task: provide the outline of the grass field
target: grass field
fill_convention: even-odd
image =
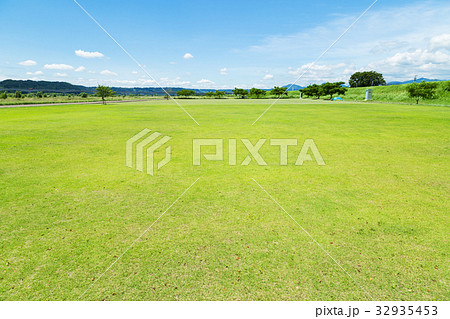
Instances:
[[[180,101],[199,123],[199,127],[170,100],[109,105],[74,105],[8,109],[0,109],[0,215],[1,219],[0,300],[75,300],[94,283],[81,300],[370,300],[360,285],[376,300],[449,300],[449,233],[450,113],[447,107],[282,100],[255,124],[251,125],[271,100],[184,100]],[[192,138],[223,138],[227,160],[228,138],[247,138],[254,142],[261,138],[298,138],[299,146],[290,148],[289,165],[280,167],[278,149],[267,142],[260,151],[268,165],[229,166],[227,161],[203,161],[201,166],[192,166]],[[171,137],[172,161],[151,176],[125,166],[125,142],[145,127]],[[325,167],[310,161],[301,166],[293,165],[302,143],[307,138],[313,138],[325,161]],[[323,252],[252,179],[258,182],[354,279],[357,284]],[[199,177],[197,181],[138,242],[97,281],[100,275]],[[248,155],[239,141],[237,156],[239,164]]]
[[[85,98],[78,96],[60,96],[56,97],[45,97],[41,98],[33,97],[27,97],[19,98],[9,97],[5,99],[0,99],[0,106],[5,105],[17,105],[40,104],[65,103],[71,103],[94,102],[100,102],[102,101],[100,97],[92,96]],[[148,99],[152,97],[120,96],[115,96],[113,97],[108,97],[107,100],[110,101],[117,101],[139,99]]]

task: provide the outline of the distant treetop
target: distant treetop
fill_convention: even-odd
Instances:
[[[349,83],[350,87],[364,87],[375,86],[386,85],[386,81],[384,79],[382,74],[374,71],[367,71],[363,72],[357,72],[350,76]]]

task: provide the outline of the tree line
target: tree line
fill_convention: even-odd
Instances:
[[[319,99],[324,96],[329,96],[330,100],[336,95],[343,95],[347,92],[348,88],[344,86],[345,82],[327,82],[320,85],[316,84],[311,84],[304,88],[300,89],[300,96],[315,98]],[[276,86],[270,90],[255,88],[248,89],[238,88],[232,90],[233,95],[239,98],[262,98],[268,95],[280,98],[284,96],[288,96],[288,88]],[[350,87],[361,87],[387,85],[383,75],[374,71],[367,71],[365,72],[357,72],[352,75],[349,80]],[[415,100],[418,105],[420,99],[433,99],[436,95],[437,83],[433,82],[426,82],[422,81],[421,83],[413,83],[406,86],[406,90],[409,97]],[[0,99],[5,99],[9,97],[14,98],[34,97],[38,98],[55,97],[64,95],[73,96],[78,96],[84,98],[89,97],[88,93],[83,92],[77,95],[56,93],[47,93],[40,91],[33,93],[23,94],[20,90],[13,93],[9,93],[5,92],[0,92]],[[224,91],[218,90],[214,91],[210,91],[203,94],[189,89],[181,89],[176,93],[178,97],[204,96],[210,98],[223,98],[228,94]],[[93,94],[100,97],[104,103],[106,98],[113,96],[117,93],[107,86],[98,85]],[[450,91],[450,81],[449,84],[442,89],[446,92]],[[47,84],[52,82],[41,81],[41,83]],[[27,80],[21,84],[29,84]]]
[[[232,92],[236,97],[241,98],[245,98],[249,97],[254,98],[260,98],[266,96],[268,92],[272,95],[280,96],[287,93],[285,88],[275,86],[272,90],[268,91],[263,89],[253,88],[249,90],[241,88],[235,88]],[[210,98],[222,98],[226,95],[226,91],[217,90],[213,93],[212,91],[203,93],[198,93],[193,90],[184,89],[177,92],[177,96],[181,97],[200,96],[204,96]]]

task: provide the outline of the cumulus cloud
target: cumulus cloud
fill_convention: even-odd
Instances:
[[[288,73],[298,79],[300,85],[306,85],[312,83],[334,82],[341,81],[347,82],[350,76],[350,75],[357,71],[363,71],[363,68],[358,68],[352,64],[341,63],[331,64],[317,64],[309,63],[303,65],[296,69],[288,68]]]
[[[24,66],[33,66],[37,64],[37,62],[33,60],[28,60],[20,62],[17,64]]]
[[[134,87],[153,86],[160,85],[164,87],[191,87],[191,82],[187,81],[183,81],[180,77],[170,78],[161,78],[157,81],[152,80],[146,77],[135,78],[131,79],[124,79],[120,77],[109,77],[101,80],[101,84],[111,86],[130,87]],[[91,78],[87,79],[83,78],[78,79],[78,84],[90,86],[96,86],[99,80],[98,78]]]
[[[106,70],[101,71],[100,73],[101,75],[112,76],[118,76],[118,74],[109,70],[106,69]]]
[[[450,34],[440,34],[442,35],[435,36],[430,39],[429,47],[431,51],[434,51],[439,49],[443,49],[450,50]]]
[[[66,73],[55,73],[54,76],[61,77],[66,77],[69,75]]]
[[[346,62],[364,66],[379,59],[384,59],[399,52],[426,48],[431,37],[437,36],[430,45],[429,50],[438,50],[447,45],[447,37],[441,34],[450,29],[450,3],[441,3],[437,5],[427,1],[409,3],[387,8],[375,7],[371,10],[358,22],[357,27],[352,28],[324,57],[321,61],[331,63]],[[315,60],[331,42],[335,39],[354,21],[354,16],[344,13],[310,29],[304,29],[300,32],[289,34],[280,34],[269,36],[243,50],[242,54],[247,54],[257,59],[264,56],[268,59],[275,56],[278,62],[295,60],[304,63]],[[384,25],[389,28],[380,28]]]
[[[183,58],[186,59],[192,59],[195,57],[191,54],[189,53],[185,53],[187,54],[184,54]]]
[[[221,68],[220,70],[219,68],[219,73],[222,75],[227,75],[228,73],[228,72],[227,68]]]
[[[75,72],[81,72],[87,69],[83,66],[78,67],[76,70],[75,68]]]
[[[196,82],[199,84],[209,84],[211,85],[215,84],[213,81],[206,79],[202,79]]]
[[[164,78],[160,78],[159,84],[165,86],[186,86],[192,84],[188,81],[182,81],[180,77],[175,77],[174,79]]]
[[[38,71],[34,72],[26,72],[27,75],[41,75],[45,74],[41,71]]]
[[[309,64],[305,64],[298,68],[299,69],[289,71],[289,73],[295,75],[299,75],[306,71],[309,72],[320,72],[324,71],[326,72],[330,72],[337,69],[341,69],[349,66],[345,63],[329,64],[325,64],[307,63]]]
[[[427,49],[417,49],[411,51],[399,52],[392,56],[382,60],[371,63],[367,66],[370,68],[381,72],[391,78],[396,79],[410,79],[417,75],[420,77],[433,77],[431,78],[448,77],[450,70],[450,55],[441,51],[431,51]]]
[[[78,56],[84,58],[101,58],[105,55],[97,51],[93,52],[91,52],[80,50],[76,50],[75,53]]]
[[[414,65],[418,66],[430,63],[435,64],[450,64],[450,55],[444,53],[439,51],[433,52],[426,50],[418,49],[413,52],[404,52],[395,54],[394,56],[390,57],[385,60],[386,63],[394,66],[405,65]]]
[[[45,69],[58,70],[73,70],[74,68],[73,66],[65,64],[45,64],[44,67]]]
[[[274,75],[270,74],[266,74],[263,78],[263,80],[266,80],[273,79]]]

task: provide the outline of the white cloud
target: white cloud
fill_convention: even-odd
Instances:
[[[176,62],[170,62],[171,66],[172,65],[176,64]]]
[[[134,70],[130,73],[134,74],[138,74],[138,71]]]
[[[207,79],[202,79],[196,82],[199,84],[207,84],[212,85],[216,84],[214,82]]]
[[[435,51],[433,50],[444,49],[450,50],[450,34],[440,34],[442,35],[435,36],[430,39],[429,46],[430,50]]]
[[[341,63],[333,64],[319,64],[307,63],[296,69],[289,68],[287,73],[294,76],[294,79],[299,79],[297,84],[302,85],[306,85],[312,83],[335,82],[342,81],[347,82],[351,74],[357,71],[364,71],[357,68],[352,64]],[[292,79],[289,81],[293,81]]]
[[[95,52],[91,52],[80,50],[76,50],[75,53],[78,56],[84,58],[100,58],[104,57],[104,54],[101,53],[96,51]]]
[[[186,59],[192,59],[195,57],[191,54],[189,53],[185,53],[187,54],[184,54],[183,58]]]
[[[86,70],[87,69],[83,66],[78,67],[76,70],[75,68],[75,72],[81,72]]]
[[[174,79],[164,78],[160,78],[159,84],[163,86],[187,86],[191,84],[189,81],[182,81],[180,77],[175,77]]]
[[[325,65],[337,64],[343,62],[356,65],[355,69],[367,68],[370,63],[391,57],[397,53],[414,52],[419,48],[445,52],[444,48],[448,49],[448,35],[442,35],[443,30],[450,30],[450,3],[441,2],[437,5],[427,1],[398,5],[387,8],[375,7],[371,10],[321,59],[320,63]],[[303,64],[313,61],[354,21],[355,17],[350,15],[341,15],[313,28],[305,29],[300,32],[284,35],[272,35],[240,52],[257,61],[262,58],[280,64],[295,60]],[[387,69],[388,76],[396,76]],[[390,26],[385,28],[379,26]]]
[[[290,74],[294,75],[299,76],[305,73],[305,75],[310,74],[325,73],[329,73],[333,71],[334,70],[340,69],[348,67],[349,66],[345,63],[331,64],[324,65],[326,64],[317,64],[310,63],[303,65],[295,70],[291,69],[287,72]]]
[[[118,76],[118,74],[109,70],[104,70],[100,72],[101,75],[112,76]]]
[[[274,75],[270,74],[266,74],[263,78],[263,80],[267,80],[275,78],[274,77]]]
[[[450,72],[450,54],[439,51],[430,51],[426,49],[417,49],[413,51],[399,52],[392,56],[376,62],[371,63],[367,66],[371,69],[374,69],[386,75],[390,78],[398,80],[403,79],[411,79],[415,76],[447,79]]]
[[[450,55],[443,53],[439,51],[431,52],[427,50],[418,49],[413,52],[406,52],[398,53],[391,57],[385,60],[386,63],[394,66],[405,65],[414,65],[418,66],[429,63],[436,64],[450,64]]]
[[[38,71],[34,72],[26,72],[27,75],[41,75],[45,74],[41,71]]]
[[[66,73],[55,73],[54,76],[61,77],[66,77],[69,75]]]
[[[74,68],[73,66],[64,64],[45,64],[44,67],[45,69],[60,70],[73,70]]]
[[[151,86],[155,86],[157,85],[156,81],[143,77],[138,79],[129,80],[125,79],[116,79],[114,78],[103,80],[102,81],[103,84],[111,86],[134,87]],[[190,86],[191,82],[187,81],[182,81],[180,77],[177,77],[172,79],[166,78],[160,78],[158,82],[161,86],[166,87],[185,87]],[[99,79],[88,79],[86,85],[93,85],[97,83]]]
[[[227,75],[228,73],[228,72],[227,68],[223,68],[219,69],[220,74],[223,75]]]
[[[254,83],[251,87],[262,89],[268,89],[272,88],[272,87],[266,84],[262,83]],[[241,85],[240,87],[244,86],[245,85]]]
[[[17,64],[24,66],[33,66],[37,64],[37,62],[33,60],[28,60],[20,62]]]

